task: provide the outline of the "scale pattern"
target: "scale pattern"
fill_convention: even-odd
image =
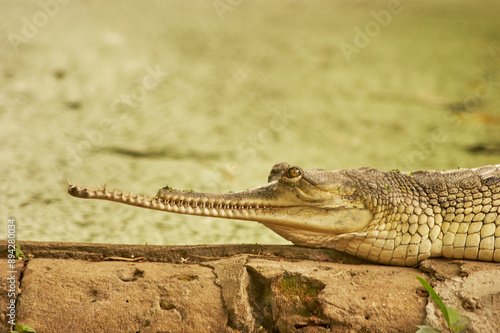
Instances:
[[[323,245],[383,264],[411,266],[429,257],[439,257],[500,262],[500,165],[470,169],[463,169],[443,172],[433,171],[422,171],[406,174],[397,171],[383,172],[367,168],[347,171],[350,177],[356,180],[366,204],[374,214],[373,220],[365,230],[326,238]]]

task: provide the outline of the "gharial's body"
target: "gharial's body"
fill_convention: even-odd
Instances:
[[[173,190],[167,186],[161,189],[154,198],[140,197],[99,188],[95,189],[69,185],[68,192],[75,197],[110,200],[135,206],[178,213],[257,221],[296,244],[309,247],[324,247],[338,250],[382,264],[412,266],[429,257],[439,257],[500,262],[500,165],[447,171],[421,171],[406,173],[395,171],[383,172],[369,168],[327,171],[318,169],[304,170],[283,162],[275,165],[269,175],[268,184],[250,190],[226,194],[195,193]]]

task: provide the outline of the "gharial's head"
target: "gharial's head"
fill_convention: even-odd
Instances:
[[[329,171],[317,169],[307,170],[282,162],[273,166],[266,185],[249,190],[225,194],[216,194],[175,190],[167,186],[161,189],[154,198],[137,197],[103,189],[95,189],[69,185],[68,192],[75,197],[102,199],[153,209],[177,213],[257,221],[293,241],[293,233],[331,235],[347,233],[362,230],[369,224],[373,217],[372,213],[365,205],[359,194],[354,182],[343,170]]]
[[[285,162],[274,164],[268,178],[268,184],[248,191],[247,194],[254,193],[256,198],[267,198],[271,211],[259,217],[259,221],[267,225],[288,226],[292,228],[331,234],[340,234],[362,230],[369,224],[373,217],[372,212],[368,209],[360,196],[356,183],[341,170],[333,171],[328,171],[320,169],[303,169],[297,166],[292,166]]]

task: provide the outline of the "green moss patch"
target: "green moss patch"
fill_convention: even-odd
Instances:
[[[322,282],[298,275],[289,275],[287,274],[275,282],[275,291],[279,293],[282,297],[280,297],[281,301],[279,305],[280,308],[284,308],[297,314],[304,317],[316,316],[321,315],[322,311],[321,307],[317,299],[319,293],[325,286]]]

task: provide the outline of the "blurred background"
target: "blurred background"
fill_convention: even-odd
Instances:
[[[146,244],[288,243],[258,223],[170,214],[101,201],[75,199],[67,194],[67,178],[86,186],[100,185],[150,196],[167,184],[175,188],[214,192],[238,191],[263,185],[274,163],[284,161],[306,168],[340,169],[368,166],[384,170],[454,169],[500,163],[500,3],[496,1],[303,1],[293,0],[125,1],[70,0],[0,1],[0,135],[1,141],[0,234],[6,234],[8,217],[17,218],[17,240],[94,242]]]

